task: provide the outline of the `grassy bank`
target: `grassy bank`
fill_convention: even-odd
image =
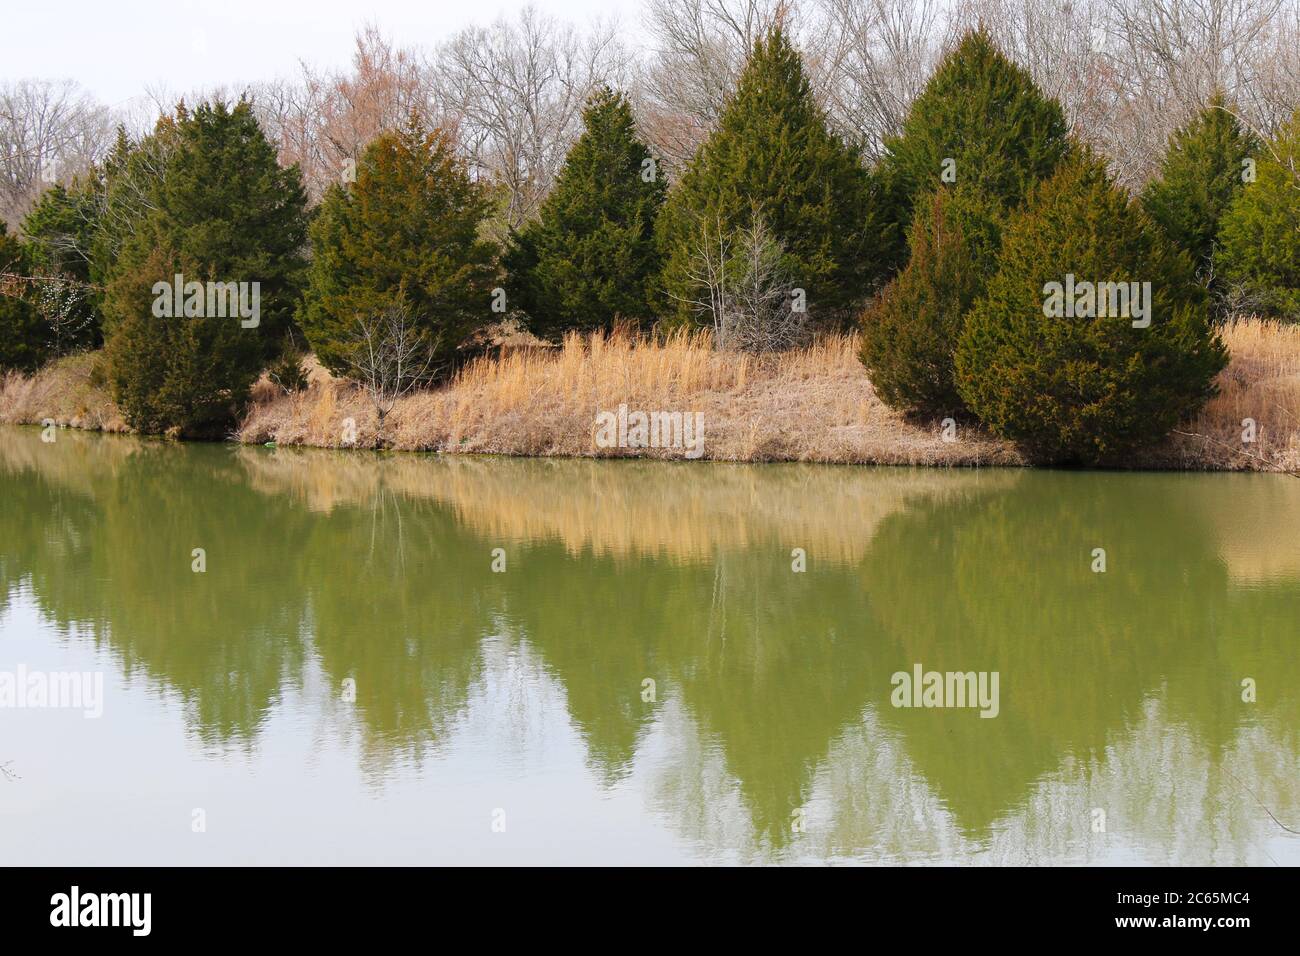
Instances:
[[[678,335],[660,343],[612,337],[569,338],[561,348],[512,348],[470,364],[447,386],[400,399],[385,421],[382,444],[396,449],[537,456],[597,456],[683,457],[681,449],[604,449],[596,445],[596,414],[626,404],[630,410],[701,412],[704,424],[704,458],[734,461],[798,461],[934,465],[1019,464],[1015,449],[969,425],[957,428],[957,441],[945,441],[939,423],[909,421],[880,403],[857,357],[855,336],[829,337],[804,350],[767,357],[715,352],[703,336]],[[1165,443],[1132,462],[1137,467],[1300,471],[1300,328],[1241,319],[1223,329],[1232,360],[1219,379],[1220,394]],[[354,423],[357,448],[380,445],[375,412],[365,391],[316,367],[308,389],[286,395],[264,381],[255,388],[252,404],[233,436],[241,442],[328,447],[349,447]],[[10,375],[0,386],[0,421],[33,423],[48,419],[76,427],[121,431],[126,425],[93,373],[92,355],[61,360],[33,376]],[[1242,443],[1243,418],[1256,421],[1257,441]]]
[[[683,457],[682,449],[603,449],[596,446],[596,415],[626,404],[630,410],[699,412],[704,416],[704,458],[734,461],[811,461],[965,465],[1018,462],[1008,445],[963,428],[956,443],[943,441],[938,428],[908,423],[878,401],[855,353],[856,341],[849,337],[828,338],[805,350],[766,357],[714,351],[704,336],[682,334],[658,343],[606,336],[570,337],[561,348],[516,348],[470,363],[448,387],[410,396],[396,405],[384,425],[384,442],[395,448],[537,456],[602,456]],[[376,444],[376,418],[364,392],[344,383],[327,379],[306,392],[288,396],[268,394],[253,406],[238,432],[241,441],[334,446],[342,444],[343,420],[350,417],[357,423],[359,444]]]
[[[124,432],[130,430],[97,371],[100,353],[81,353],[57,360],[31,376],[11,372],[0,378],[0,422],[12,424],[39,424],[48,420],[67,427],[114,432]]]

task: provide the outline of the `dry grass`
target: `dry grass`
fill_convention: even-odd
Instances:
[[[1141,462],[1153,466],[1195,469],[1277,470],[1300,474],[1300,325],[1272,323],[1252,318],[1232,321],[1221,332],[1230,353],[1230,364],[1218,378],[1219,395],[1206,404],[1194,420],[1183,425],[1164,446],[1155,450]],[[1244,419],[1254,419],[1257,434],[1253,443],[1243,442]]]
[[[911,424],[879,402],[856,356],[856,336],[833,336],[800,351],[769,357],[716,352],[704,335],[682,333],[657,342],[620,335],[569,336],[560,348],[516,348],[470,363],[448,387],[414,395],[398,403],[385,423],[385,444],[398,449],[577,457],[627,456],[681,458],[682,449],[604,449],[596,446],[596,415],[626,404],[630,410],[703,413],[705,458],[730,461],[800,461],[943,465],[1014,464],[1020,460],[1010,446],[967,428],[957,442],[943,442],[939,427]],[[359,445],[375,446],[375,417],[363,394],[345,382],[321,382],[310,391],[254,406],[239,431],[241,441],[340,447],[346,418],[356,421]]]
[[[29,377],[12,372],[0,379],[0,423],[17,424],[32,424],[52,420],[59,425],[90,430],[123,432],[129,428],[103,385],[97,384],[93,370],[99,359],[98,353],[82,353],[56,360]]]
[[[681,334],[656,342],[621,335],[568,338],[562,347],[513,346],[469,364],[448,386],[407,397],[394,408],[385,426],[385,445],[396,449],[539,456],[680,458],[683,449],[605,449],[595,446],[596,414],[626,404],[631,410],[703,413],[705,458],[730,461],[789,461],[937,465],[1018,464],[1020,459],[1009,445],[964,426],[957,442],[943,442],[938,425],[908,421],[879,402],[857,358],[856,336],[828,337],[803,350],[764,358],[713,351],[705,336]],[[1242,318],[1223,329],[1232,360],[1219,379],[1220,394],[1164,444],[1135,460],[1136,467],[1300,471],[1300,328]],[[363,391],[312,363],[308,390],[286,395],[263,380],[254,390],[252,405],[234,437],[242,442],[343,447],[346,418],[355,421],[358,447],[376,447],[375,415]],[[47,418],[76,427],[120,431],[126,426],[104,390],[91,382],[94,356],[82,355],[59,361],[33,376],[10,375],[0,385],[0,422],[39,422]],[[1242,443],[1243,418],[1257,422],[1257,441]]]

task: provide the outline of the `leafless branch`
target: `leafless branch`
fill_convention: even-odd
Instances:
[[[370,315],[357,316],[348,350],[349,374],[361,384],[370,397],[377,417],[377,439],[382,441],[384,423],[387,415],[402,396],[429,382],[437,371],[435,363],[439,338],[428,334],[406,304],[395,304]]]

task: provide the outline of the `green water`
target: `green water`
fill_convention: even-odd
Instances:
[[[1300,864],[1300,821],[1300,480],[1277,476],[930,470],[440,458],[161,444],[61,431],[47,444],[37,428],[0,428],[0,672],[102,674],[102,717],[69,706],[0,708],[0,818],[7,863],[906,862]],[[893,674],[927,670],[998,673],[997,716],[966,707],[895,708]]]

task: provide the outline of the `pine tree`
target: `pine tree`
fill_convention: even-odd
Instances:
[[[1226,107],[1223,95],[1218,93],[1206,107],[1172,137],[1157,176],[1147,185],[1142,195],[1143,207],[1174,244],[1191,255],[1199,273],[1206,278],[1210,276],[1211,258],[1218,240],[1221,219],[1242,187],[1246,161],[1256,153],[1258,144]]]
[[[471,179],[445,131],[427,130],[414,117],[402,130],[382,134],[362,153],[354,182],[329,188],[311,228],[314,256],[301,322],[309,342],[324,365],[341,374],[348,373],[358,317],[377,316],[392,308],[407,309],[424,333],[437,344],[436,360],[445,366],[468,337],[492,321],[492,284],[496,277],[495,246],[481,237],[480,228],[490,208],[484,188]]]
[[[611,329],[617,319],[644,320],[652,315],[646,296],[661,267],[653,229],[666,190],[653,157],[637,135],[631,108],[625,97],[605,88],[592,96],[583,113],[584,130],[569,152],[553,188],[540,209],[539,218],[512,238],[506,257],[510,297],[528,316],[528,329],[540,337],[555,339],[567,330]]]
[[[834,316],[863,300],[880,273],[877,246],[879,235],[871,178],[854,151],[830,131],[825,115],[816,104],[799,55],[779,28],[757,42],[718,124],[668,197],[656,231],[664,260],[665,308],[674,309],[676,321],[689,322],[702,291],[694,263],[698,255],[702,230],[729,237],[751,227],[760,215],[786,253],[782,271],[805,293],[809,313]]]
[[[895,268],[906,258],[904,237],[921,198],[938,187],[955,183],[978,187],[1010,210],[1018,206],[1033,183],[1051,174],[1069,150],[1068,127],[1060,104],[1044,95],[1027,72],[1006,58],[983,29],[967,33],[940,64],[909,111],[900,134],[887,140],[880,175],[892,222],[890,260]]]
[[[1035,460],[1092,464],[1122,461],[1124,454],[1166,435],[1180,419],[1196,410],[1214,391],[1214,378],[1226,363],[1226,351],[1208,324],[1205,291],[1196,283],[1190,258],[1171,244],[1135,201],[1109,179],[1103,163],[1082,149],[1048,180],[1034,188],[1025,207],[1011,218],[1003,234],[998,271],[968,317],[954,358],[957,387],[968,407],[997,434],[1015,441]],[[1097,287],[1102,283],[1138,283],[1137,299]]]
[[[28,301],[26,279],[30,272],[30,264],[27,251],[17,238],[9,233],[5,223],[0,220],[0,371],[10,370],[31,371],[40,366],[48,357],[49,351],[45,326],[36,310]]]
[[[1247,182],[1223,217],[1220,232],[1221,245],[1215,260],[1216,271],[1239,307],[1252,309],[1273,317],[1300,322],[1300,109],[1270,141],[1259,157],[1255,181]]]
[[[181,106],[172,121],[161,125],[148,149],[166,139],[165,162],[147,149],[127,150],[106,202],[124,204],[101,231],[102,247],[119,250],[110,267],[105,301],[110,379],[128,421],[139,430],[201,435],[218,434],[238,411],[266,358],[274,354],[290,324],[305,268],[306,197],[297,168],[281,169],[246,100],[232,108],[221,102],[200,104],[192,113]],[[250,308],[256,288],[257,313],[236,314],[221,289],[235,290]],[[121,241],[109,234],[115,222],[129,223],[132,231]],[[148,190],[143,204],[124,194],[127,185]],[[175,275],[183,276],[184,302],[171,296]],[[160,308],[160,291],[170,304]],[[190,289],[204,290],[195,299]]]

